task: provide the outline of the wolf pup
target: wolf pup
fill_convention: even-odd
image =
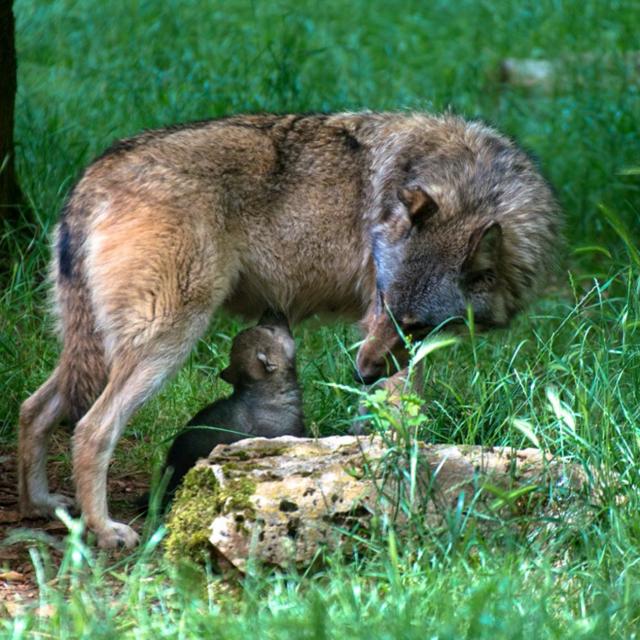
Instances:
[[[397,339],[383,327],[387,309],[405,333],[420,335],[448,321],[463,318],[470,303],[479,327],[504,326],[541,289],[551,269],[561,217],[550,190],[531,160],[511,141],[485,125],[449,115],[437,117],[421,113],[368,113],[237,116],[152,131],[118,142],[88,167],[70,194],[55,233],[52,278],[63,346],[58,365],[48,380],[21,406],[19,439],[20,503],[22,514],[49,514],[69,500],[48,491],[46,459],[50,430],[64,417],[76,424],[73,439],[73,465],[77,499],[88,527],[95,531],[100,547],[133,546],[138,537],[130,527],[109,518],[105,477],[113,450],[131,415],[179,368],[219,307],[256,319],[267,307],[281,310],[294,324],[315,313],[367,319],[377,336],[392,336],[364,346],[356,362],[361,378],[370,382],[384,373],[384,360]]]
[[[300,437],[305,435],[302,407],[302,396],[297,379],[295,361],[295,344],[287,322],[283,316],[265,314],[257,326],[244,330],[235,337],[231,351],[229,365],[219,376],[234,387],[233,394],[229,398],[219,400],[204,408],[191,419],[186,427],[174,440],[168,452],[165,468],[172,470],[165,494],[167,500],[171,498],[186,473],[199,459],[207,456],[219,444],[229,444],[247,437],[261,437],[272,438],[285,435]]]

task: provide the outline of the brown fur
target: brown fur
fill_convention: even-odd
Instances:
[[[551,193],[528,158],[508,140],[488,128],[450,116],[363,113],[330,115],[242,116],[149,132],[119,143],[90,165],[70,196],[57,232],[55,288],[63,340],[61,360],[52,377],[22,407],[20,429],[21,501],[23,512],[49,512],[62,500],[48,493],[44,461],[48,432],[64,415],[77,420],[73,445],[77,497],[89,527],[95,531],[102,546],[136,543],[133,530],[108,518],[105,486],[108,462],[120,434],[131,415],[179,367],[219,306],[255,318],[268,307],[282,311],[295,323],[315,313],[377,319],[387,307],[406,330],[425,331],[463,313],[467,301],[473,305],[479,322],[488,326],[503,325],[535,294],[545,280],[558,231],[558,215]],[[362,378],[378,377],[388,345],[380,340]]]

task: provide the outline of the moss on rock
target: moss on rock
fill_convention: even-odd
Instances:
[[[174,562],[187,557],[196,561],[202,561],[202,555],[210,552],[209,541],[209,526],[218,511],[219,485],[210,467],[194,467],[186,475],[181,486],[177,492],[167,520],[168,534],[165,545],[167,557]]]
[[[251,517],[255,511],[250,499],[255,491],[255,483],[246,476],[235,478],[226,478],[222,486],[217,480],[211,468],[207,466],[196,466],[187,473],[181,486],[176,495],[167,520],[168,535],[165,545],[166,556],[173,562],[186,558],[196,561],[202,561],[203,556],[209,555],[211,550],[209,539],[211,534],[210,525],[216,516],[223,513],[244,511],[246,517]]]

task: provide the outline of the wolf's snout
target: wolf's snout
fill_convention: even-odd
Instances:
[[[408,355],[404,341],[399,332],[396,324],[388,313],[384,312],[379,314],[374,313],[369,316],[364,323],[367,334],[358,351],[356,358],[356,370],[354,376],[357,382],[365,384],[371,384],[386,376],[392,375],[400,368],[406,366]]]
[[[361,346],[356,359],[354,377],[357,382],[368,385],[376,382],[382,378],[392,375],[407,364],[408,355],[401,341],[397,340],[392,344],[386,344],[371,338]]]
[[[368,363],[365,365],[356,364],[354,371],[354,378],[357,383],[362,384],[369,385],[373,384],[383,377],[385,372],[384,362],[377,365],[374,363]]]
[[[356,356],[354,376],[356,382],[368,385],[374,383],[384,376],[387,370],[386,357],[388,354],[388,346],[374,336],[369,335],[360,347]]]

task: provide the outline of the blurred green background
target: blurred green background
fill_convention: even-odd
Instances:
[[[16,4],[18,38],[19,84],[17,130],[22,178],[46,219],[56,216],[60,198],[80,168],[115,138],[170,123],[250,111],[275,111],[420,109],[438,111],[449,108],[468,117],[481,117],[512,136],[539,157],[543,170],[557,190],[569,220],[570,239],[598,238],[605,227],[595,207],[600,201],[616,201],[637,232],[638,180],[621,176],[619,171],[639,161],[640,10],[635,2],[555,1],[528,2],[446,1],[417,2],[351,1],[248,2],[117,0],[108,2],[67,0],[19,0]],[[501,82],[500,64],[507,58],[547,60],[558,67],[546,90],[525,89]]]

